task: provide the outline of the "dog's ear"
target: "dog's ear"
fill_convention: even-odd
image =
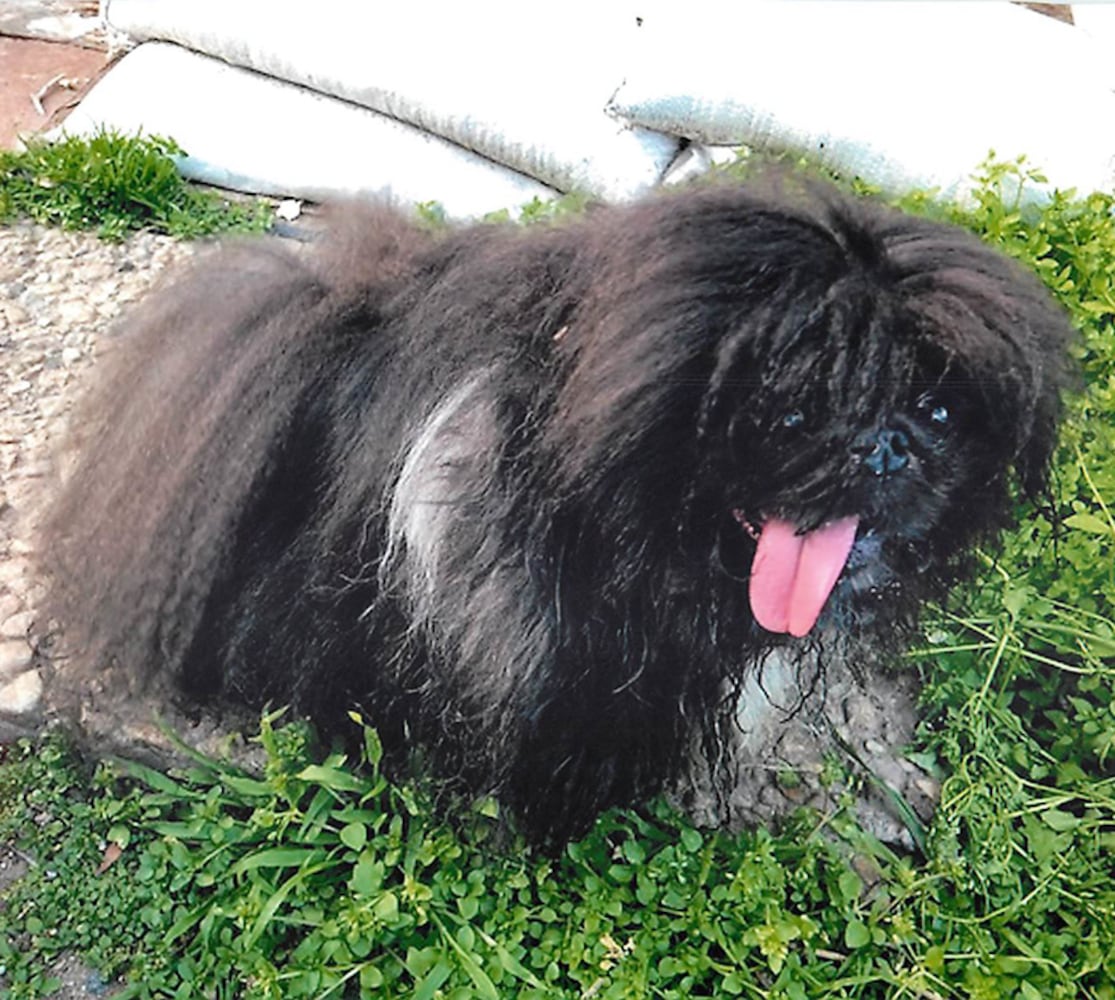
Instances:
[[[966,232],[927,220],[907,220],[893,227],[887,259],[904,311],[923,349],[940,354],[939,360],[924,367],[941,369],[945,377],[965,386],[983,419],[972,430],[984,439],[1000,469],[1010,464],[1025,495],[1038,496],[1044,489],[1063,411],[1063,394],[1079,382],[1070,349],[1075,335],[1066,312],[1031,271]]]
[[[1068,383],[1067,372],[1065,380],[1048,380],[1041,388],[1040,394],[1035,400],[1027,436],[1018,442],[1013,463],[1021,491],[1026,498],[1036,500],[1047,491],[1051,462],[1059,437],[1058,432],[1063,405],[1061,396]]]
[[[1013,446],[1013,466],[1020,486],[1026,498],[1037,499],[1045,492],[1065,407],[1064,394],[1082,389],[1080,370],[1071,350],[1076,334],[1063,310],[1042,286],[1038,295],[1031,297],[1020,291],[1020,298],[1025,307],[1016,317],[1020,328],[1016,333],[1017,342],[1023,345],[1010,376],[1023,384],[1015,396],[1016,415]],[[1028,273],[1023,277],[1037,285],[1036,279]]]
[[[1031,327],[1026,350],[1019,351],[1010,360],[1004,359],[998,372],[985,370],[976,378],[985,396],[982,409],[989,422],[984,431],[994,441],[997,461],[1009,463],[1021,492],[1027,499],[1039,499],[1046,491],[1052,459],[1057,446],[1064,407],[1063,395],[1075,384],[1074,371],[1065,345],[1070,333],[1068,322],[1056,315],[1054,324],[1043,330]]]

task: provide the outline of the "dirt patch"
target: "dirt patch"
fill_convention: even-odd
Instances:
[[[20,136],[39,132],[59,124],[114,61],[109,54],[108,33],[98,13],[98,0],[0,0],[0,149],[17,148]]]
[[[20,852],[10,845],[0,844],[0,892],[24,876],[29,869],[29,859]]]
[[[51,1000],[86,1000],[93,998],[108,1000],[122,989],[124,984],[108,980],[97,971],[75,956],[68,954],[60,958],[50,970],[50,977],[58,980],[57,988],[51,995]]]
[[[20,136],[42,131],[59,123],[110,65],[111,60],[107,53],[73,44],[0,36],[0,116],[0,148],[15,149]]]

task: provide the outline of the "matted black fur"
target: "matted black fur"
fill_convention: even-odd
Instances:
[[[43,562],[52,579],[48,609],[90,665],[118,662],[139,677],[169,677],[198,703],[292,704],[329,732],[345,728],[345,710],[360,705],[397,761],[419,745],[440,772],[508,802],[536,837],[565,838],[610,804],[633,802],[683,775],[694,753],[721,754],[742,693],[773,649],[783,662],[824,665],[825,649],[876,651],[901,646],[920,604],[955,582],[972,547],[1010,521],[1012,469],[1025,491],[1040,490],[1056,435],[1070,327],[1034,277],[969,234],[816,185],[767,181],[697,186],[550,226],[479,225],[434,234],[385,207],[303,253],[265,242],[212,254],[140,312],[77,420],[81,453],[43,535]],[[764,527],[778,522],[805,539],[840,521],[856,525],[846,562],[825,556],[840,576],[804,639],[759,626],[750,610],[748,577]]]

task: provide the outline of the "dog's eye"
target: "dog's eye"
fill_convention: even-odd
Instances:
[[[796,409],[784,415],[781,421],[782,428],[791,429],[797,429],[803,426],[805,422],[805,415],[801,410]]]
[[[942,428],[948,425],[952,416],[949,406],[938,398],[927,392],[919,398],[916,405],[922,416],[938,428]]]

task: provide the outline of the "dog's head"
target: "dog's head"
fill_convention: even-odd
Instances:
[[[1069,322],[1032,274],[955,226],[917,218],[821,187],[759,192],[715,187],[702,196],[650,204],[639,230],[654,237],[633,255],[626,275],[612,274],[596,325],[615,332],[583,346],[565,389],[574,436],[562,461],[585,481],[597,479],[629,521],[636,519],[712,555],[714,572],[746,587],[753,618],[765,632],[804,636],[819,623],[869,622],[937,591],[960,573],[965,553],[1011,520],[1013,478],[1028,495],[1041,490],[1055,440],[1061,393],[1068,380]]]

